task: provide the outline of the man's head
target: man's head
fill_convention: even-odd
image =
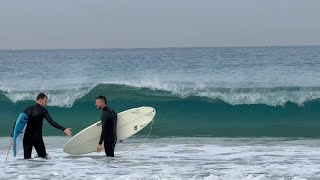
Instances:
[[[36,100],[36,103],[43,107],[45,107],[47,105],[48,97],[43,93],[39,93]]]
[[[96,99],[96,104],[95,104],[98,110],[99,109],[103,109],[107,104],[106,98],[105,97],[100,95],[100,97],[99,95]]]

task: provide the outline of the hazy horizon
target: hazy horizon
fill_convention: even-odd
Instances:
[[[84,50],[108,50],[127,49],[168,49],[173,48],[171,49],[178,48],[184,49],[182,48],[259,48],[278,47],[315,47],[320,46],[320,45],[282,45],[266,46],[260,45],[262,46],[222,46],[200,47],[202,46],[196,47],[191,46],[187,47],[164,47],[135,47],[117,48],[94,48],[43,48],[25,49],[0,49],[0,51],[24,51],[43,50]]]

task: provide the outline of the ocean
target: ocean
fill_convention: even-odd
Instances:
[[[320,171],[316,161],[319,157],[318,150],[320,129],[320,46],[305,46],[303,47],[248,47],[192,48],[118,49],[47,50],[0,50],[0,57],[0,167],[5,170],[0,173],[0,178],[18,178],[29,179],[45,178],[62,179],[61,173],[69,174],[76,179],[118,179],[275,179],[320,179]],[[100,113],[95,106],[95,98],[99,95],[106,96],[109,106],[119,112],[139,106],[151,106],[157,110],[150,137],[135,150],[107,161],[101,154],[85,155],[78,157],[73,157],[63,153],[62,148],[68,137],[63,137],[62,132],[45,123],[43,130],[44,137],[49,139],[46,143],[48,151],[53,158],[47,162],[15,160],[11,158],[9,165],[3,162],[5,157],[13,124],[20,112],[34,103],[36,96],[40,92],[46,93],[49,98],[48,110],[55,121],[66,127],[71,127],[74,134],[99,120]],[[150,126],[117,147],[116,154],[126,150],[134,144],[143,140],[148,133]],[[25,169],[21,172],[44,170],[38,177],[15,172],[16,167]],[[76,166],[87,165],[88,169],[83,171]],[[47,171],[50,165],[55,165],[56,171]],[[64,166],[71,166],[68,170]]]

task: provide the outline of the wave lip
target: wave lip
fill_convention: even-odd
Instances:
[[[149,81],[139,82],[129,82],[123,81],[121,82],[107,82],[103,84],[99,84],[104,88],[108,88],[108,86],[118,86],[119,90],[127,89],[128,87],[134,88],[139,91],[143,92],[147,92],[159,96],[167,96],[169,95],[181,98],[193,97],[197,97],[206,98],[209,100],[221,100],[229,104],[233,105],[256,104],[265,104],[271,106],[284,106],[287,102],[291,102],[301,106],[306,102],[314,100],[320,99],[320,87],[252,87],[248,88],[228,87],[216,87],[210,84],[206,83],[178,83],[166,82],[160,83],[156,81],[154,82]]]
[[[52,106],[65,107],[69,108],[73,106],[74,102],[78,99],[80,99],[91,91],[94,88],[83,87],[81,88],[70,89],[64,90],[42,90],[22,91],[13,91],[15,90],[7,91],[9,90],[1,92],[7,97],[14,103],[21,101],[31,100],[35,100],[38,94],[41,92],[45,93],[48,97],[48,106]]]
[[[157,99],[160,98],[181,98],[196,97],[210,101],[220,100],[231,105],[259,104],[263,104],[271,106],[284,106],[287,102],[291,102],[301,106],[306,102],[320,99],[320,87],[253,87],[249,88],[227,87],[216,87],[213,85],[208,83],[176,82],[140,81],[135,82],[131,81],[109,81],[85,87],[55,90],[32,90],[28,91],[6,90],[1,90],[0,92],[14,102],[29,100],[34,100],[39,92],[43,92],[47,94],[49,98],[49,106],[67,107],[68,108],[72,107],[76,100],[82,99],[88,94],[94,94],[94,96],[106,94],[116,97],[129,98],[136,96],[146,96]],[[129,97],[128,93],[132,95]]]
[[[277,105],[284,106],[288,102],[292,102],[302,107],[304,103],[310,101],[315,100],[320,98],[320,88],[303,88],[289,87],[291,88],[283,87],[278,87],[276,88],[260,88],[228,89],[213,91],[206,91],[197,93],[197,96],[207,97],[211,99],[219,99],[227,103],[232,105],[253,104],[265,104],[271,106],[279,106]]]

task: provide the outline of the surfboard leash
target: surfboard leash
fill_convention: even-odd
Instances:
[[[144,138],[142,142],[138,143],[138,145],[134,146],[131,150],[127,151],[128,152],[120,153],[120,155],[121,155],[129,153],[141,145],[144,144],[150,135],[152,131],[154,119],[154,117],[151,122],[151,123],[150,127],[149,132],[145,138]]]
[[[13,142],[13,139],[11,139],[10,143],[6,157],[6,159],[5,163],[7,163],[8,156],[11,146]]]

